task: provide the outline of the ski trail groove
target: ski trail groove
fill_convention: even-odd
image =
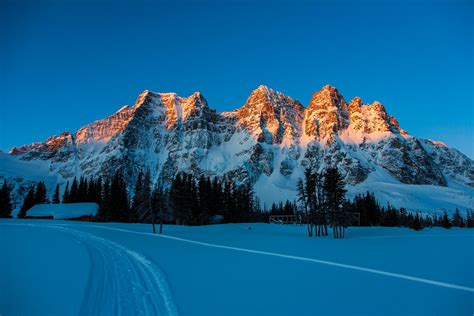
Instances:
[[[435,286],[470,292],[474,294],[474,288],[438,281],[402,274],[389,272],[381,270],[346,264],[330,261],[312,258],[284,254],[250,249],[202,242],[173,236],[139,232],[123,229],[96,225],[87,227],[95,227],[103,229],[119,231],[135,234],[146,235],[179,241],[209,247],[230,250],[248,253],[270,256],[288,259],[321,264],[347,269],[359,271],[386,276]]]
[[[171,316],[178,315],[178,311],[173,301],[172,296],[165,277],[157,267],[141,255],[126,248],[114,242],[85,232],[72,229],[65,225],[13,224],[16,225],[55,229],[67,234],[85,246],[90,256],[91,269],[80,311],[80,315],[166,315]]]

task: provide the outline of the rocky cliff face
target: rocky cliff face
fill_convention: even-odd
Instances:
[[[474,186],[474,162],[458,151],[438,142],[417,139],[401,129],[396,119],[389,115],[381,103],[364,104],[358,96],[347,103],[336,87],[326,86],[314,93],[307,109],[298,101],[263,85],[252,92],[242,107],[232,112],[218,113],[210,107],[204,97],[198,92],[186,98],[170,93],[155,93],[145,90],[132,107],[125,106],[111,116],[83,127],[75,133],[65,132],[46,141],[13,148],[8,154],[24,162],[41,162],[60,184],[78,175],[90,176],[109,175],[119,169],[123,170],[129,182],[133,183],[140,170],[149,169],[155,181],[169,182],[178,171],[227,177],[239,183],[250,182],[257,193],[262,194],[267,202],[294,197],[295,183],[306,167],[320,171],[329,165],[338,167],[349,185],[354,187],[382,174],[395,183],[411,185],[430,185],[446,187],[453,181],[471,191]],[[0,177],[16,179],[17,187],[21,188],[21,182],[6,170]]]

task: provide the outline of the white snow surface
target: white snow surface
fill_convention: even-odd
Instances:
[[[96,216],[98,209],[98,205],[95,203],[67,203],[65,204],[39,204],[35,205],[27,211],[27,216],[42,217],[51,216],[55,219],[71,219],[78,218],[82,216]]]
[[[352,200],[355,196],[369,192],[373,193],[382,206],[389,204],[398,208],[403,207],[412,211],[418,211],[426,213],[436,213],[444,211],[451,213],[457,208],[463,212],[467,209],[474,209],[474,189],[449,179],[447,187],[432,185],[413,185],[401,183],[389,175],[381,168],[377,168],[377,170],[371,173],[365,181],[354,186],[347,185],[347,198]],[[262,175],[254,185],[254,191],[260,199],[261,203],[268,207],[274,202],[279,200],[283,201],[287,200],[294,201],[298,200],[295,190],[297,179],[303,175],[294,175],[290,178],[274,173],[270,177]]]
[[[468,229],[426,229],[418,232],[402,228],[350,228],[344,240],[305,237],[305,226],[288,226],[265,224],[231,224],[200,227],[164,226],[164,235],[152,235],[150,225],[134,224],[69,222],[65,221],[0,219],[0,251],[4,256],[0,263],[0,313],[7,315],[178,315],[315,315],[370,315],[471,315],[474,311],[474,276],[472,269],[474,262],[474,232]]]

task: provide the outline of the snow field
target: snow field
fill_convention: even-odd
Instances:
[[[349,315],[407,315],[441,314],[446,315],[470,315],[474,310],[474,276],[472,272],[474,257],[472,246],[474,235],[469,229],[427,229],[417,232],[399,228],[350,228],[347,240],[336,240],[329,238],[309,238],[304,235],[305,227],[261,224],[235,224],[200,227],[166,226],[164,237],[151,234],[151,225],[110,223],[104,224],[76,223],[57,221],[0,220],[0,231],[4,229],[6,223],[34,223],[40,225],[65,225],[65,229],[77,231],[92,236],[91,243],[100,243],[94,237],[106,240],[132,251],[152,264],[166,276],[167,284],[178,312],[182,315]],[[97,291],[88,286],[90,296]],[[92,275],[107,273],[96,270]],[[0,299],[0,310],[4,307]],[[55,229],[44,227],[46,231]]]

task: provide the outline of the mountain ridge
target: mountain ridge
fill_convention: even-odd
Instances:
[[[64,132],[45,141],[12,148],[8,155],[22,161],[40,161],[47,165],[48,172],[55,175],[59,183],[63,184],[72,177],[82,175],[88,176],[109,175],[117,169],[122,169],[131,184],[140,170],[151,169],[154,181],[169,182],[177,172],[182,171],[200,175],[227,177],[239,184],[250,183],[258,194],[268,196],[264,186],[278,194],[264,198],[266,203],[286,198],[295,198],[295,183],[306,167],[318,172],[330,165],[337,166],[344,176],[350,191],[370,180],[376,175],[385,174],[381,182],[403,185],[428,185],[447,188],[458,188],[463,201],[459,206],[473,208],[474,169],[472,160],[457,150],[435,141],[417,139],[401,128],[396,118],[388,114],[384,105],[377,101],[365,105],[359,97],[355,97],[348,104],[336,87],[327,85],[314,93],[306,108],[299,101],[266,86],[262,85],[251,92],[245,103],[235,110],[220,113],[210,107],[201,92],[195,92],[187,97],[181,97],[175,93],[158,93],[145,90],[138,96],[133,106],[124,106],[110,116],[82,127],[74,133]],[[0,177],[12,179],[18,186],[17,191],[29,181],[18,181],[6,170]]]

